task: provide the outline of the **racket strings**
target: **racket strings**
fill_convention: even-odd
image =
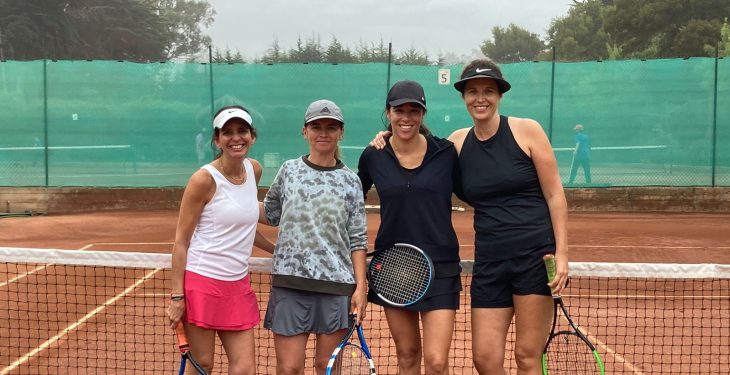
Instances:
[[[363,351],[359,346],[350,344],[343,347],[337,355],[334,365],[332,369],[332,374],[348,375],[353,374],[353,375],[370,374],[370,370],[369,363]]]
[[[551,341],[547,350],[547,366],[550,375],[573,374],[583,375],[584,374],[600,374],[599,367],[590,348],[580,337],[573,333],[562,333],[555,336]]]
[[[418,251],[410,247],[396,246],[376,255],[371,262],[375,262],[375,271],[371,273],[371,286],[385,299],[397,304],[407,304],[420,298],[429,285],[431,276],[431,267],[426,258]]]

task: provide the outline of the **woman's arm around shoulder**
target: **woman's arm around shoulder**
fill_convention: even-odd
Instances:
[[[453,143],[456,149],[457,153],[461,154],[460,153],[465,139],[471,128],[470,126],[466,128],[458,129],[451,134],[447,139]]]

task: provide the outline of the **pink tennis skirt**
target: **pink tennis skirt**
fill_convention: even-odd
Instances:
[[[251,287],[249,274],[238,281],[223,281],[203,276],[189,271],[185,271],[184,283],[186,307],[186,321],[197,326],[208,329],[237,331],[251,329],[260,323],[260,315],[256,296]]]

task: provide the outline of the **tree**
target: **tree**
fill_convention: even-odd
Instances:
[[[73,27],[73,20],[64,10],[73,2],[57,0],[0,0],[0,49],[0,54],[3,59],[22,60],[30,60],[47,58],[56,59],[67,54],[69,50],[82,47],[77,34]]]
[[[309,38],[303,42],[301,36],[298,37],[296,49],[290,50],[288,58],[289,62],[306,63],[318,63],[324,61],[324,52],[318,35]]]
[[[704,49],[707,54],[713,56],[716,52],[716,48],[718,56],[730,56],[730,26],[726,17],[721,28],[721,33],[720,40],[717,45],[705,45]]]
[[[492,34],[493,40],[486,40],[481,47],[483,53],[497,62],[505,63],[527,61],[533,60],[545,49],[545,45],[540,39],[538,34],[532,33],[514,24],[511,24],[504,29],[496,25],[492,30]]]
[[[361,41],[356,49],[356,53],[358,61],[362,63],[381,62],[389,62],[389,49],[381,38],[380,42],[377,46],[371,42],[369,47],[365,42]]]
[[[555,46],[559,60],[584,60],[614,58],[664,58],[698,56],[714,56],[714,48],[711,52],[706,46],[713,46],[720,42],[723,18],[730,13],[730,3],[726,0],[587,0],[574,2],[567,16],[553,21],[548,33],[549,45]]]
[[[148,2],[123,0],[85,0],[70,4],[66,11],[72,20],[72,28],[82,44],[82,48],[74,48],[67,51],[67,55],[56,57],[62,59],[89,59],[112,60],[147,61],[163,61],[168,59],[165,49],[168,36],[152,4]]]
[[[356,58],[348,48],[342,46],[342,44],[333,36],[330,44],[327,49],[324,53],[324,58],[325,62],[334,63],[352,63],[356,62]]]
[[[620,48],[611,39],[604,29],[604,20],[607,14],[613,11],[614,7],[610,5],[605,5],[603,1],[595,0],[590,0],[583,2],[574,2],[566,17],[553,20],[548,30],[548,45],[555,47],[558,60],[576,61],[587,60],[599,60],[606,59],[609,55],[609,51],[614,52]]]
[[[605,30],[622,49],[625,57],[632,58],[667,58],[672,57],[707,56],[704,45],[715,45],[720,39],[720,31],[724,17],[730,14],[730,2],[723,0],[652,0],[639,1],[630,0],[614,0],[615,10],[606,16],[605,23]]]
[[[267,51],[263,58],[262,58],[257,62],[268,64],[270,64],[286,62],[286,51],[282,50],[279,44],[278,38],[275,36],[271,46]]]
[[[399,64],[416,65],[430,65],[428,57],[426,53],[415,49],[414,47],[411,47],[407,50],[402,52],[394,61]]]
[[[167,59],[180,58],[192,59],[207,46],[211,44],[211,38],[202,33],[201,26],[207,27],[213,23],[215,12],[207,1],[203,0],[140,0],[146,2],[151,2],[158,13],[166,38],[164,51]]]
[[[220,49],[214,49],[212,61],[216,63],[244,63],[246,62],[241,53],[241,52],[236,49],[234,54],[229,47],[226,47],[225,51],[221,51]]]
[[[18,60],[45,59],[105,59],[139,61],[156,61],[177,58],[190,59],[210,42],[210,38],[202,34],[200,27],[209,25],[213,20],[214,12],[207,2],[194,0],[0,0],[0,50],[4,58]]]

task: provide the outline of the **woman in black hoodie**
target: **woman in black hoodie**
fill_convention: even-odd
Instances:
[[[375,242],[375,249],[385,249],[396,243],[408,243],[423,249],[435,264],[435,278],[423,300],[409,307],[394,307],[387,304],[371,291],[368,296],[369,301],[383,306],[397,350],[399,374],[421,374],[421,357],[425,363],[425,374],[448,374],[448,354],[454,328],[455,313],[458,308],[461,285],[458,240],[451,221],[451,196],[460,181],[457,151],[450,141],[432,136],[423,123],[426,112],[426,101],[422,86],[414,81],[399,81],[389,90],[385,110],[389,124],[388,129],[392,134],[382,151],[368,146],[360,157],[358,171],[365,194],[375,184],[379,196],[381,221]],[[423,325],[423,346],[421,341],[419,319]]]

